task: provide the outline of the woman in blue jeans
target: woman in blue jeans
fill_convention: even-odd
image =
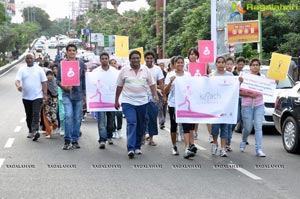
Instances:
[[[263,96],[264,95],[255,93],[241,90],[240,92],[240,96],[242,96],[242,118],[243,124],[242,137],[242,141],[240,144],[240,148],[241,152],[245,151],[247,139],[251,132],[254,124],[255,135],[255,139],[256,155],[260,157],[266,157],[266,156],[262,149],[262,123],[264,115],[264,105]],[[250,65],[250,73],[253,75],[262,76],[260,73],[260,69],[261,63],[259,59],[255,58],[250,61],[249,67]]]

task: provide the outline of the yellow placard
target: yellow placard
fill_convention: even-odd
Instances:
[[[285,80],[287,75],[290,63],[291,57],[292,56],[276,53],[272,53],[272,56],[269,70],[267,76],[269,78],[277,80]]]
[[[136,50],[140,52],[141,54],[141,58],[140,63],[142,64],[146,63],[144,61],[144,54],[143,47],[137,47],[139,48],[131,49],[130,48],[129,53],[134,50]]]
[[[115,55],[118,57],[128,57],[129,43],[129,37],[127,36],[120,36],[116,35],[115,38]]]

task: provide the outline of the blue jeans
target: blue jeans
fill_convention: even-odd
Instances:
[[[65,142],[77,142],[79,138],[80,130],[82,115],[82,100],[72,100],[67,96],[63,96],[63,101],[65,112],[65,131],[64,138]]]
[[[228,146],[232,145],[231,144],[232,135],[236,125],[232,124],[228,124],[227,128],[229,129],[227,131],[228,135],[227,133],[226,145]]]
[[[247,142],[247,139],[251,132],[254,124],[255,135],[256,149],[257,150],[262,150],[262,123],[264,116],[264,105],[259,105],[261,106],[251,107],[247,107],[243,106],[242,109],[243,131],[242,129],[242,140],[243,142]]]
[[[215,136],[219,136],[220,133],[220,138],[227,139],[228,133],[228,124],[212,124],[212,135]]]
[[[150,136],[157,135],[158,135],[157,119],[158,115],[158,106],[153,102],[149,102],[147,106],[146,117],[146,131]]]
[[[112,134],[114,130],[114,116],[115,116],[114,112],[97,112],[98,118],[97,116],[98,128],[99,138],[98,142],[106,142],[107,140],[112,138]]]
[[[147,106],[147,104],[139,106],[132,105],[127,103],[122,103],[122,108],[126,118],[127,124],[126,132],[127,134],[127,150],[130,151],[134,151],[137,149],[141,149],[142,140],[143,132],[144,134],[145,122],[145,118]]]
[[[123,112],[121,111],[118,111],[114,112],[114,118],[115,116],[117,120],[117,123],[115,123],[115,118],[114,119],[114,130],[121,130],[122,128],[123,116]]]

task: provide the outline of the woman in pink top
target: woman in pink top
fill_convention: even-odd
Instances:
[[[264,157],[266,156],[262,150],[262,123],[264,115],[264,108],[263,95],[244,91],[240,91],[240,96],[242,96],[242,116],[243,124],[242,137],[242,141],[240,144],[240,148],[241,152],[245,151],[247,139],[251,132],[254,124],[255,135],[256,149],[256,155],[260,157]],[[250,61],[250,72],[251,74],[260,76],[260,69],[261,63],[259,59],[255,58]]]

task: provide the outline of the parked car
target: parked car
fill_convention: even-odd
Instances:
[[[56,48],[57,46],[57,41],[53,40],[50,40],[48,44],[48,48]]]
[[[299,134],[300,126],[300,84],[298,84],[290,90],[286,92],[279,94],[276,100],[275,105],[275,109],[273,115],[273,117],[277,131],[281,133],[283,145],[286,151],[290,153],[300,153],[300,132]]]

